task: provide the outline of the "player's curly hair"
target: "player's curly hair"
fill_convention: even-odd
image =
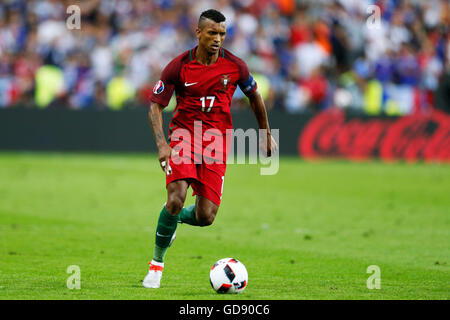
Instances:
[[[224,22],[226,19],[224,15],[220,12],[214,9],[210,9],[203,12],[202,12],[199,18],[198,25],[200,26],[203,21],[207,19],[210,19],[217,23]]]

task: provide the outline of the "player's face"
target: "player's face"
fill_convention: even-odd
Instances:
[[[222,45],[226,35],[226,26],[225,22],[218,23],[208,19],[203,22],[203,25],[196,29],[196,34],[199,41],[199,46],[202,46],[208,53],[213,54],[217,53]]]

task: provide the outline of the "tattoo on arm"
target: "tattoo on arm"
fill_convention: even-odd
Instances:
[[[154,135],[156,144],[158,145],[161,143],[165,142],[165,139],[162,127],[162,116],[161,112],[162,108],[158,108],[158,110],[155,110],[151,105],[150,109],[149,114],[150,125]]]

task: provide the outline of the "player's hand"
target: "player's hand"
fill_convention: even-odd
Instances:
[[[264,157],[269,157],[274,154],[278,151],[278,146],[275,140],[271,134],[267,132],[267,136],[264,136],[264,135],[260,137],[260,148],[263,152]]]
[[[178,152],[177,152],[171,148],[170,147],[170,146],[166,144],[159,148],[159,159],[160,165],[162,169],[166,174],[166,175],[170,175],[172,170],[169,163],[170,157],[174,157],[178,155]]]

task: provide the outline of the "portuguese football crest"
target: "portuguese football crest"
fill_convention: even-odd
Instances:
[[[219,91],[226,92],[231,81],[231,77],[228,75],[223,75],[220,79],[220,81],[223,87]]]

